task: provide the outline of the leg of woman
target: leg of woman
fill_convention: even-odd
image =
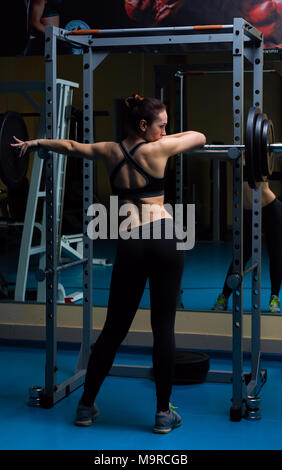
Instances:
[[[107,315],[104,327],[98,339],[92,348],[92,352],[90,356],[85,381],[82,402],[84,406],[92,406],[99,390],[113,363],[116,352],[128,332],[138,307],[145,287],[147,276],[147,271],[144,262],[144,257],[142,245],[142,240],[130,240],[119,240],[117,254],[113,269]]]
[[[156,385],[157,411],[167,411],[169,408],[169,401],[171,393],[175,361],[175,338],[174,334],[175,316],[182,275],[184,266],[184,252],[176,249],[176,239],[170,240],[163,240],[151,240],[149,253],[150,259],[148,263],[150,267],[149,276],[151,303],[151,323],[154,341],[153,348],[153,368]]]
[[[273,202],[263,208],[262,213],[262,220],[264,233],[269,256],[270,279],[271,283],[271,295],[279,296],[281,286],[282,272],[282,204],[277,198]]]

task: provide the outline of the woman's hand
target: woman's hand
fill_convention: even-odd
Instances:
[[[17,150],[18,150],[19,154],[19,158],[23,157],[32,147],[38,147],[39,143],[38,144],[38,139],[34,140],[26,141],[22,141],[16,137],[14,135],[13,137],[17,143],[11,143],[10,145]]]

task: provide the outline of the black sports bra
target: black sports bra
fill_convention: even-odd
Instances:
[[[142,145],[148,143],[146,142],[139,143],[129,152],[126,150],[122,143],[119,143],[121,149],[123,153],[124,157],[113,170],[110,176],[110,181],[112,189],[112,194],[118,196],[122,199],[135,199],[152,197],[162,195],[164,195],[164,187],[166,179],[166,176],[161,178],[155,177],[146,171],[132,156],[137,149]],[[125,163],[129,163],[132,166],[145,178],[146,182],[144,186],[132,188],[122,188],[118,187],[114,184],[114,180],[117,174],[120,169]]]

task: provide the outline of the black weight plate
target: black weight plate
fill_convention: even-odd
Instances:
[[[178,385],[185,384],[193,384],[205,382],[210,365],[209,356],[203,352],[186,350],[182,351],[176,351],[175,365],[175,369],[174,374],[173,383]]]
[[[269,120],[268,142],[267,144],[268,146],[268,160],[269,176],[271,176],[274,169],[275,156],[274,152],[269,149],[269,145],[275,143],[275,135],[274,126],[272,120]]]
[[[248,183],[251,188],[256,189],[256,184],[254,169],[254,136],[256,120],[259,114],[261,113],[259,107],[251,107],[249,110],[246,123],[245,136],[245,167],[246,175]]]
[[[19,113],[13,111],[9,111],[4,114],[1,125],[0,134],[0,177],[8,188],[17,188],[22,182],[25,177],[27,171],[29,159],[29,155],[27,154],[23,157],[19,158],[18,153],[10,144],[15,142],[12,136],[15,136],[21,140],[25,141],[28,140],[28,132],[24,121],[22,117]]]
[[[257,117],[255,125],[254,138],[254,161],[253,159],[254,166],[254,170],[255,180],[258,182],[267,180],[265,179],[267,178],[263,175],[262,166],[262,130],[264,121],[268,120],[268,116],[266,114],[262,113],[257,116]]]
[[[262,133],[262,174],[266,177],[271,176],[273,170],[274,162],[274,157],[273,153],[269,149],[269,145],[275,142],[274,128],[273,124],[271,120],[267,120],[263,122]]]
[[[268,160],[269,176],[271,176],[274,168],[275,157],[274,156],[274,152],[269,149],[269,145],[270,145],[273,143],[275,143],[275,135],[273,122],[270,119],[269,122],[268,141],[267,146],[268,144]]]

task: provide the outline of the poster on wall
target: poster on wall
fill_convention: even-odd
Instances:
[[[39,55],[44,54],[44,38],[47,25],[54,25],[68,30],[79,29],[129,28],[197,25],[220,24],[233,24],[233,17],[242,17],[264,33],[265,49],[282,49],[282,0],[200,0],[196,2],[192,0],[9,0],[1,12],[2,24],[0,31],[0,56]],[[81,49],[71,44],[61,44],[58,53],[77,54],[81,53]]]

